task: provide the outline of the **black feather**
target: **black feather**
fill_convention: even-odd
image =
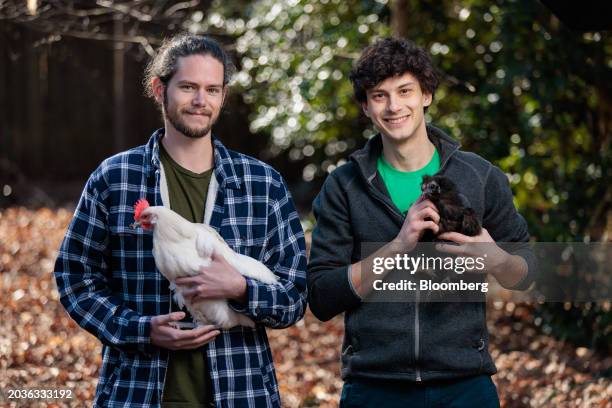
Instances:
[[[429,200],[437,207],[440,217],[439,226],[440,228],[438,234],[449,232],[457,232],[469,236],[475,236],[481,233],[481,225],[475,212],[472,208],[466,208],[463,203],[455,185],[449,178],[439,175],[434,176],[424,176],[421,188],[424,198]],[[423,236],[422,241],[436,241],[436,235],[431,230],[427,230]]]

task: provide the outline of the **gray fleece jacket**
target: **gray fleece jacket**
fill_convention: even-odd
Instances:
[[[348,276],[350,265],[363,259],[397,236],[405,218],[392,202],[375,164],[382,151],[381,135],[377,135],[368,141],[365,147],[351,155],[349,162],[335,170],[327,179],[313,204],[313,210],[317,223],[313,235],[307,279],[310,308],[316,317],[324,321],[344,312],[345,332],[342,348],[342,379],[359,378],[392,379],[418,381],[455,378],[478,374],[494,374],[496,369],[489,353],[485,302],[448,303],[390,302],[383,303],[363,302],[352,288]],[[450,178],[496,242],[527,242],[529,238],[526,222],[515,209],[507,178],[501,170],[476,154],[462,151],[458,143],[435,127],[427,126],[428,136],[439,152],[441,161],[439,173]],[[518,244],[513,252],[527,260],[528,274],[514,289],[527,289],[534,279],[535,260],[528,246]]]

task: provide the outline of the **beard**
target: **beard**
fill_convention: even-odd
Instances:
[[[185,122],[181,116],[181,112],[180,107],[171,111],[168,107],[168,99],[166,94],[163,101],[164,117],[175,129],[187,137],[195,139],[202,138],[208,135],[214,123],[211,112],[207,110],[203,112],[210,117],[210,121],[208,125],[200,127],[191,127]],[[165,88],[163,92],[166,92]]]

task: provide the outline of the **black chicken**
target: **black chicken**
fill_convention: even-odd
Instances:
[[[438,234],[449,232],[457,232],[469,236],[475,236],[481,233],[481,226],[476,214],[472,208],[466,208],[463,204],[455,185],[450,179],[444,176],[437,175],[435,176],[424,176],[421,187],[424,198],[429,200],[437,207],[440,217],[439,226],[440,228]],[[426,230],[421,241],[434,241],[436,236],[431,230]]]

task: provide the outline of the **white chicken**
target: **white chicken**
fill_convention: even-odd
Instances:
[[[224,257],[228,263],[244,276],[255,279],[267,284],[275,284],[279,280],[264,264],[252,258],[233,251],[218,233],[208,225],[191,223],[172,210],[162,206],[150,206],[146,200],[142,199],[135,204],[135,226],[153,230],[153,253],[157,269],[170,281],[176,303],[181,307],[185,306],[197,324],[212,324],[220,328],[227,329],[238,325],[250,327],[256,326],[252,319],[230,308],[227,301],[222,299],[197,301],[193,304],[183,297],[181,287],[174,284],[175,278],[199,275],[201,267],[210,265],[213,254],[218,254]]]

